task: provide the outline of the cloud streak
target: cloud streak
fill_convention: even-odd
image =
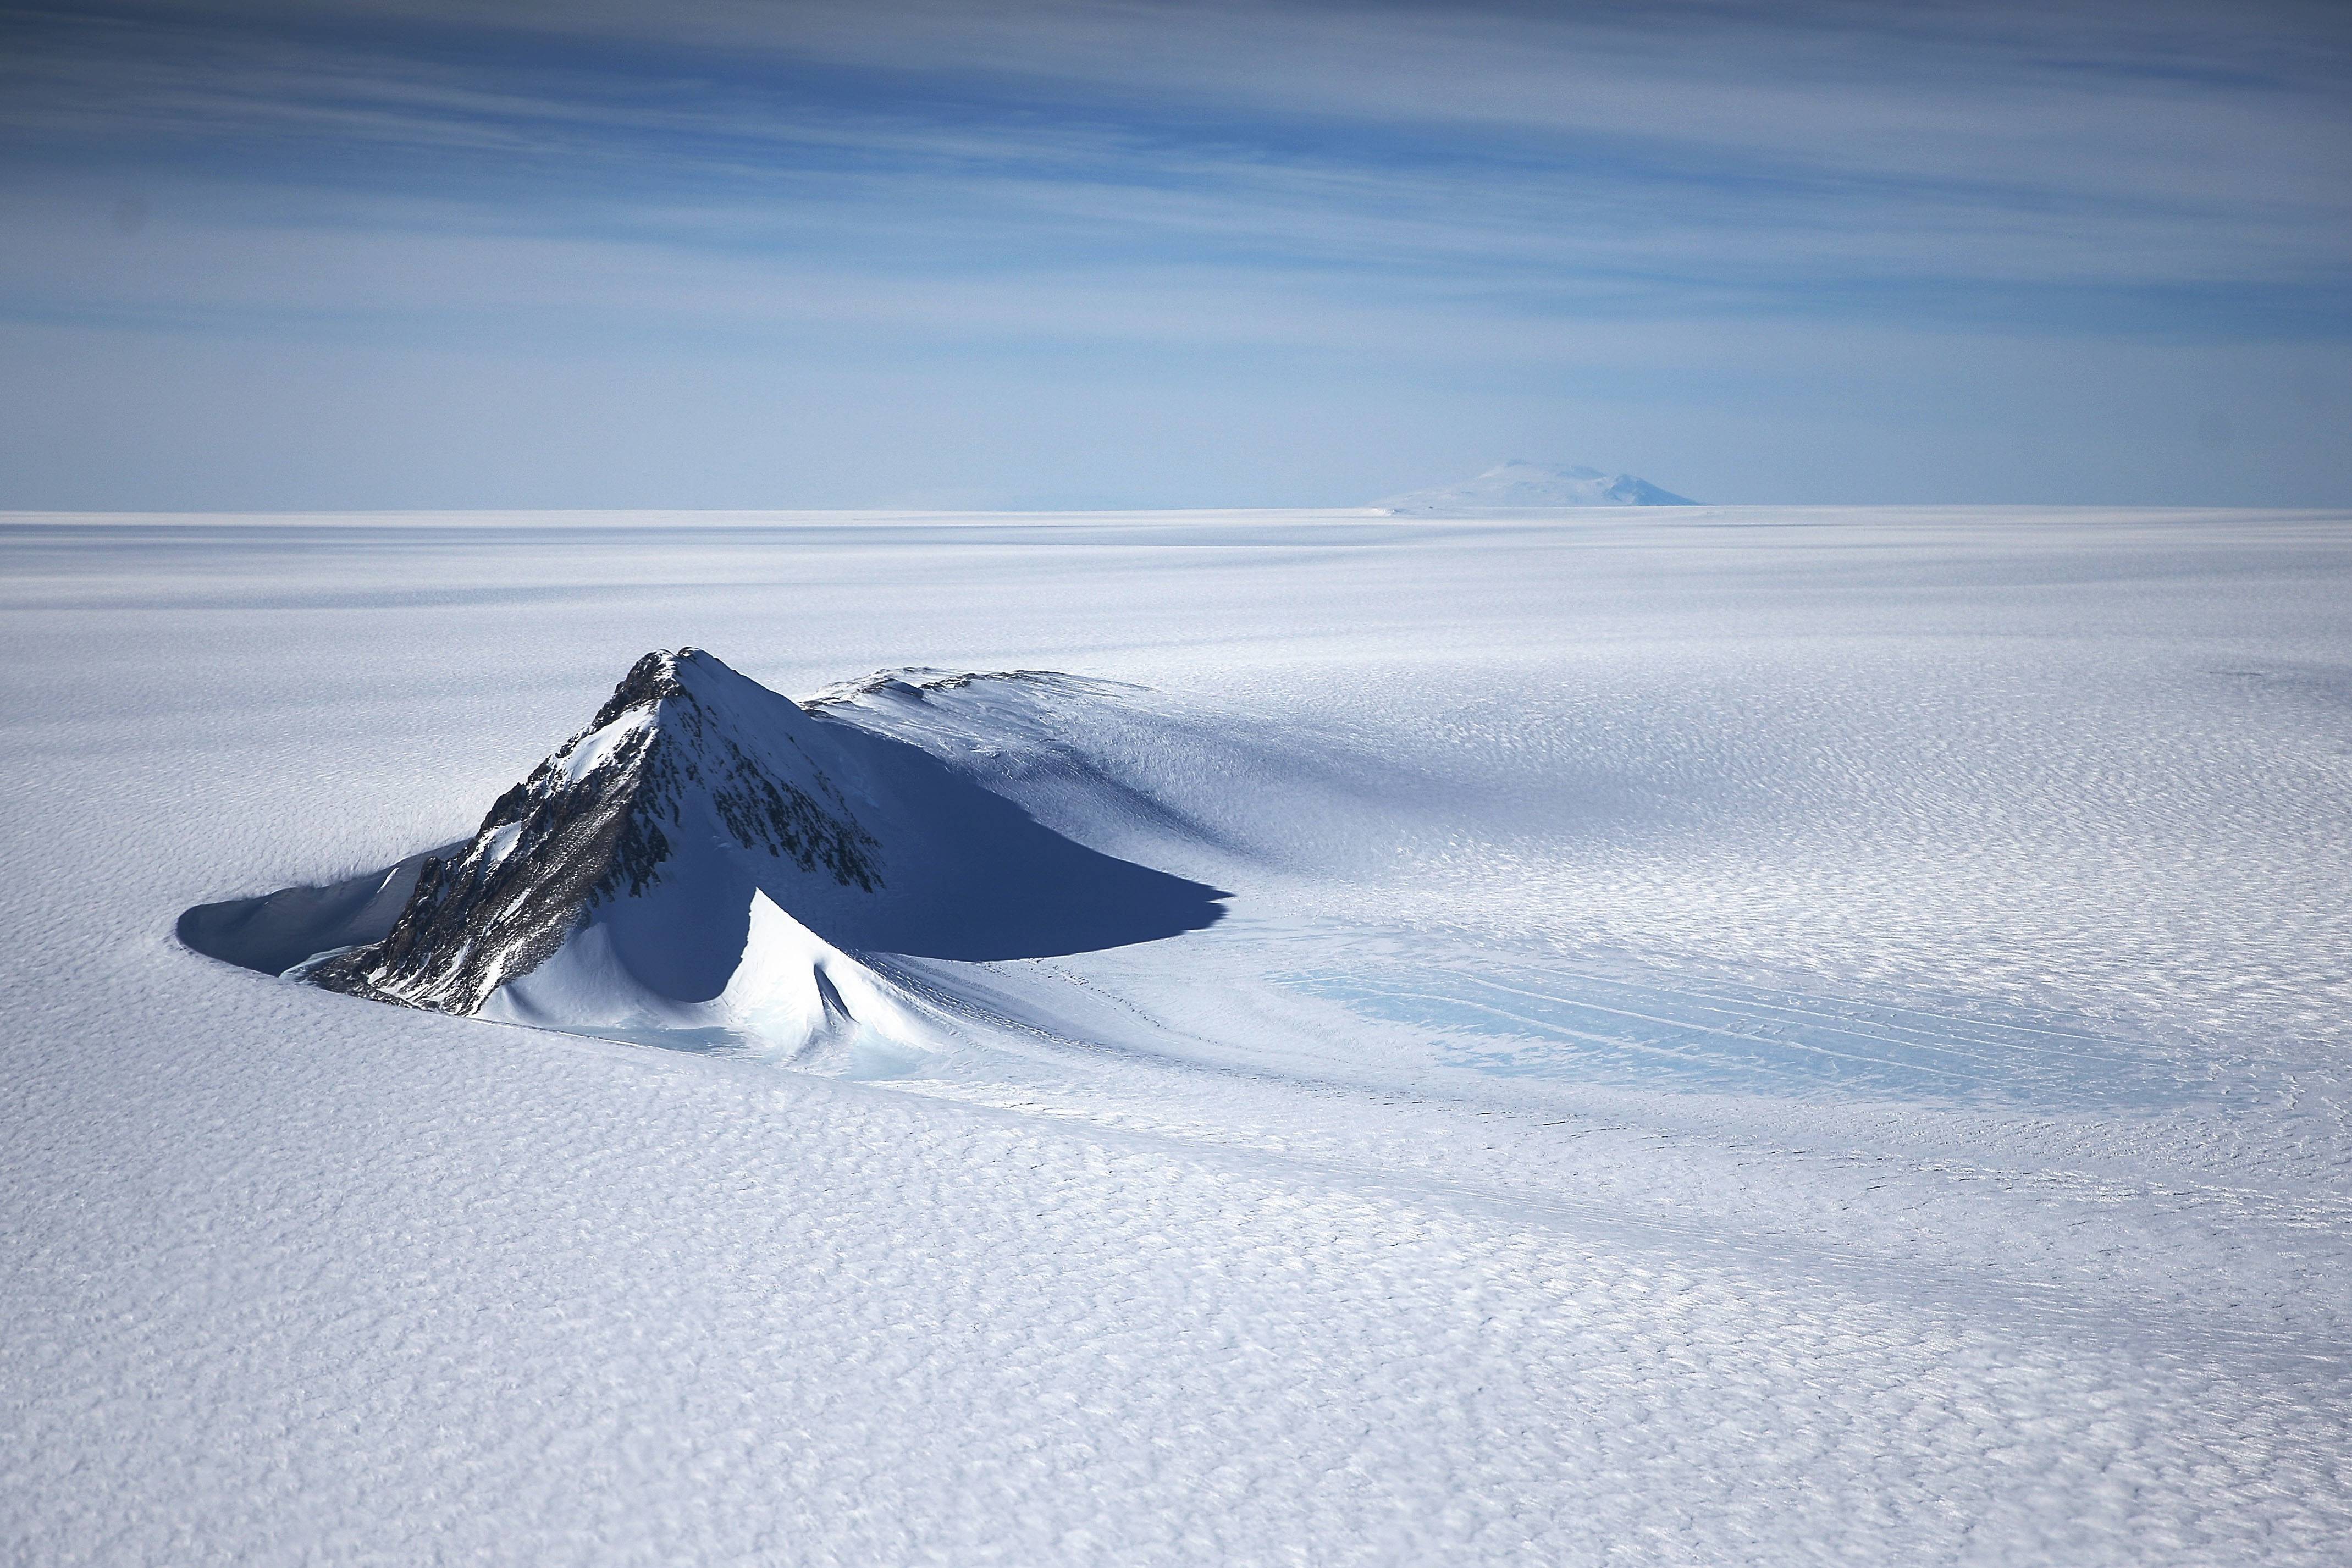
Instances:
[[[1879,333],[1891,355],[1965,331],[2063,341],[2341,345],[2352,324],[2352,30],[2330,7],[1738,5],[352,5],[336,9],[228,1],[10,10],[0,21],[0,190],[16,216],[0,247],[0,317],[56,329],[504,344],[517,356],[600,340],[672,343],[688,359],[787,341],[818,370],[852,353],[898,360],[985,352],[1024,377],[1024,356],[1152,357],[1213,343],[1230,352],[1387,359],[1428,395],[1486,366],[1576,365],[1578,336],[1601,324],[1835,326]],[[112,221],[125,199],[153,217],[134,236]]]

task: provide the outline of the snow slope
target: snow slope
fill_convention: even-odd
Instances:
[[[1376,508],[1399,515],[1462,516],[1500,510],[1638,506],[1685,506],[1697,504],[1633,476],[1605,473],[1589,467],[1543,465],[1515,458],[1502,463],[1463,483],[1417,489],[1373,502]]]
[[[2344,1019],[2352,1014],[2352,518],[2344,514],[1711,509],[1706,520],[1441,521],[1321,514],[10,520],[0,531],[5,1097],[0,1117],[0,1560],[47,1563],[2337,1563],[2352,1532],[2352,1430],[2345,1402],[2352,1198]],[[646,649],[689,642],[809,709],[824,773],[884,856],[935,801],[1225,898],[1225,918],[1139,942],[1005,904],[1019,956],[972,953],[929,895],[871,908],[906,940],[866,942],[760,887],[726,984],[654,1022],[587,1035],[372,1004],[209,959],[173,934],[182,910],[215,909],[191,939],[267,962],[311,921],[361,934],[409,898],[394,871],[423,846],[473,846],[484,814]],[[514,1020],[563,1023],[611,977],[583,945],[501,993]],[[866,805],[841,758],[885,758],[904,813]]]

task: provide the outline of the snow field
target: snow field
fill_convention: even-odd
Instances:
[[[2140,1362],[2097,1333],[1975,1321],[1602,1220],[1565,1226],[1505,1206],[1365,1188],[1320,1168],[802,1081],[779,1086],[752,1068],[578,1043],[557,1072],[522,1032],[430,1022],[396,1089],[371,1087],[399,1064],[382,1046],[281,1064],[272,1086],[197,1061],[119,1110],[149,1130],[104,1192],[34,1205],[27,1254],[52,1258],[102,1227],[112,1256],[55,1298],[19,1300],[59,1332],[11,1362],[40,1372],[36,1429],[109,1433],[103,1446],[40,1444],[11,1468],[44,1509],[23,1545],[37,1560],[228,1559],[245,1552],[574,1561],[1109,1559],[1399,1561],[1463,1552],[1500,1560],[1601,1561],[1628,1550],[1697,1562],[1776,1541],[1817,1556],[2110,1561],[2324,1551],[2338,1433],[2327,1414],[2256,1392],[2229,1362]],[[284,1092],[266,1151],[236,1136],[257,1086]],[[39,1141],[17,1157],[69,1171],[91,1153]],[[2231,1495],[2276,1499],[2263,1510],[2210,1509]],[[116,1310],[74,1312],[95,1291]]]
[[[2301,514],[1765,512],[1700,510],[1447,526],[1284,514],[1039,519],[18,520],[0,530],[6,1084],[0,1117],[0,1559],[69,1562],[2336,1563],[2352,1537],[2344,1321],[2352,1187],[2344,1124],[2352,519]],[[1054,668],[1138,686],[942,693],[925,731],[1059,832],[1235,893],[1230,920],[1167,942],[1023,963],[881,966],[968,1021],[949,1057],[883,1083],[380,1007],[210,963],[169,938],[189,904],[358,873],[460,836],[649,648],[691,641],[796,694],[881,668]]]

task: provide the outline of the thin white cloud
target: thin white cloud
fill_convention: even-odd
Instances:
[[[1266,378],[1357,375],[1368,418],[1391,396],[1426,409],[1464,388],[1680,386],[1681,408],[1781,419],[1792,381],[1855,388],[1895,417],[1943,385],[1996,385],[1977,340],[2038,343],[2037,377],[2072,351],[2111,369],[2131,337],[2336,341],[2352,270],[2352,100],[2341,26],[2319,9],[1654,5],[1562,9],[1114,4],[823,5],[358,4],[316,9],[224,0],[59,19],[0,18],[0,316],[115,342],[243,342],[356,363],[394,343],[472,355],[520,386],[546,355],[615,354],[635,363],[819,366],[838,385],[883,386],[885,365],[928,365],[875,397],[878,423],[950,360],[1029,386],[1080,362],[1142,383],[1204,361],[1263,367]]]
[[[1638,140],[1703,159],[1725,153],[1893,179],[2011,180],[2079,195],[2204,194],[2340,203],[2352,130],[2352,21],[2336,5],[2179,4],[1926,6],[1807,3],[1746,6],[1706,4],[1492,9],[1470,4],[1355,6],[1029,2],[977,7],[953,0],[874,5],[694,3],[657,7],[601,0],[562,5],[396,3],[349,9],[504,41],[510,58],[533,38],[634,40],[658,61],[723,50],[730,62],[817,63],[896,73],[1031,85],[1043,98],[1180,104],[1198,111],[1318,117],[1339,122]],[[240,8],[259,18],[299,13],[261,4]]]

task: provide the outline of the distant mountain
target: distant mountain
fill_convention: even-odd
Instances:
[[[1501,509],[1698,505],[1633,475],[1605,474],[1588,467],[1544,465],[1512,458],[1464,483],[1420,489],[1384,499],[1372,504],[1391,513],[1410,515],[1446,515]]]

